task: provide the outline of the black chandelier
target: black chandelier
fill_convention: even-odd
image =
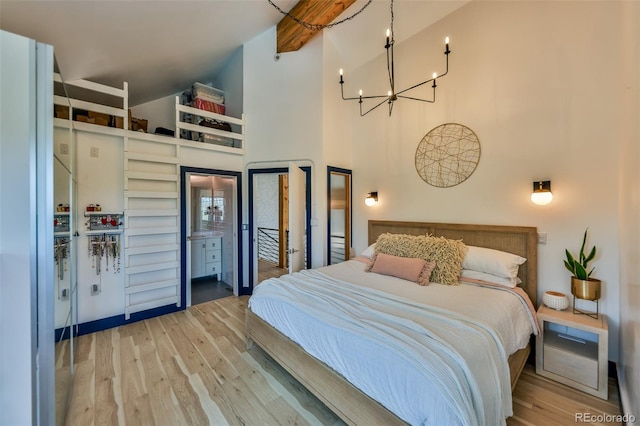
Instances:
[[[387,67],[389,79],[390,89],[386,95],[364,96],[362,90],[359,91],[359,96],[345,98],[344,93],[344,88],[343,69],[339,69],[342,100],[357,100],[360,108],[360,114],[362,117],[385,103],[389,105],[389,116],[391,116],[394,102],[400,98],[408,99],[422,102],[435,103],[435,93],[437,85],[436,80],[445,76],[448,72],[448,57],[451,52],[449,48],[449,37],[446,37],[445,42],[446,47],[444,52],[446,60],[446,65],[445,72],[440,75],[434,72],[431,79],[421,82],[410,87],[396,92],[395,86],[394,65],[394,31],[393,27],[394,21],[393,0],[391,0],[391,22],[390,27],[386,31],[386,42],[385,46],[387,59]],[[402,94],[428,83],[432,83],[433,94],[431,99],[425,99],[404,95]],[[382,99],[381,101],[363,113],[363,100],[370,99]]]

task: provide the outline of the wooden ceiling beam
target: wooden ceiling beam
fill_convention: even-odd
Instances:
[[[293,16],[301,20],[310,24],[321,25],[328,25],[345,10],[357,0],[301,0],[288,12]],[[319,30],[311,30],[306,28],[287,15],[277,25],[277,53],[296,51],[298,50],[314,37]]]

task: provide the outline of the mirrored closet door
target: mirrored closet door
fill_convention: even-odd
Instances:
[[[327,214],[328,220],[327,244],[328,248],[327,263],[332,264],[343,262],[351,257],[351,212],[352,208],[351,193],[351,170],[328,166],[327,169],[327,200],[328,210]]]
[[[54,122],[54,196],[54,216],[53,220],[54,236],[54,268],[53,285],[55,325],[55,383],[56,425],[64,425],[73,379],[75,338],[77,334],[77,272],[76,268],[77,246],[77,222],[76,205],[77,183],[74,175],[75,149],[72,121],[62,118],[56,118]],[[54,102],[55,116],[64,118],[63,110],[70,111],[65,88],[56,63],[54,71]]]

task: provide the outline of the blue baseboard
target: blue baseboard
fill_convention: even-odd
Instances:
[[[65,328],[60,328],[55,330],[55,338],[54,336],[55,342],[56,342],[60,341],[63,334],[64,332],[64,336],[63,340],[64,340],[68,339],[70,335],[69,333],[70,327],[63,327]]]
[[[88,322],[79,324],[77,332],[78,336],[92,333],[116,327],[167,314],[180,311],[186,309],[183,307],[178,307],[174,305],[169,305],[131,314],[131,315],[129,320],[125,320],[125,315],[123,314]],[[69,339],[69,327],[55,329],[55,338],[58,342],[64,331],[64,339]]]

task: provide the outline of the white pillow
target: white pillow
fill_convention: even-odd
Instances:
[[[363,251],[360,255],[362,257],[370,258],[373,256],[375,249],[375,243],[373,243]]]
[[[515,288],[518,284],[522,282],[520,278],[516,277],[515,279],[501,277],[483,272],[473,270],[463,269],[461,272],[461,278],[466,278],[483,281],[511,288]]]
[[[519,266],[524,263],[527,259],[514,254],[488,248],[472,246],[467,246],[467,252],[462,264],[462,269],[472,270],[486,273],[500,277],[508,278],[513,280],[517,277]]]

